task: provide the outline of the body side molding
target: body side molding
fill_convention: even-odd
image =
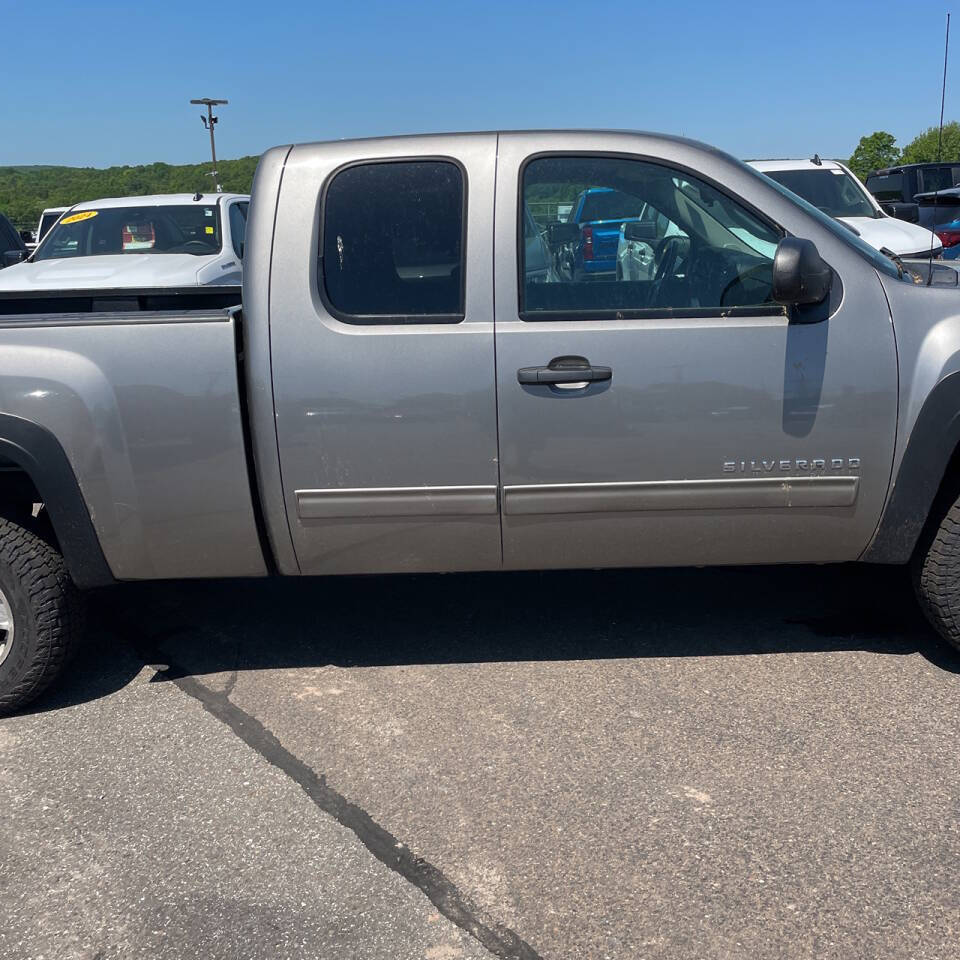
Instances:
[[[811,476],[807,477],[755,477],[715,479],[505,486],[503,507],[505,515],[526,515],[607,512],[634,512],[680,510],[757,509],[815,507],[850,507],[856,502],[859,480],[857,476]]]
[[[298,517],[305,520],[368,517],[438,517],[487,515],[496,514],[498,509],[497,488],[493,485],[475,486],[443,486],[364,488],[338,488],[295,491]]]

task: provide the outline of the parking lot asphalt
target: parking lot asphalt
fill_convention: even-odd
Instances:
[[[916,611],[903,571],[868,567],[597,572],[126,586],[93,597],[89,641],[63,684],[22,714],[0,721],[0,957],[22,958],[206,957],[455,958],[957,958],[960,946],[960,657],[934,637]]]

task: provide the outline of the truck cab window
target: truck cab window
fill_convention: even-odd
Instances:
[[[353,323],[422,323],[455,322],[463,319],[464,188],[462,171],[451,161],[428,160],[369,163],[349,167],[336,174],[327,186],[323,202],[320,282],[327,308],[340,320]]]
[[[524,319],[617,318],[628,312],[672,310],[716,311],[772,306],[772,260],[782,232],[718,190],[686,173],[646,161],[609,157],[552,156],[533,159],[523,170],[523,212],[570,206],[568,220],[542,224],[550,249],[553,270],[546,283],[532,283],[529,243],[520,253],[524,260],[520,310]]]
[[[248,202],[239,202],[231,205],[229,211],[229,217],[231,236],[233,248],[237,257],[242,260],[244,255],[245,236]]]

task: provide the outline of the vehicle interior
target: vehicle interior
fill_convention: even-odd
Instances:
[[[219,253],[221,244],[219,212],[215,206],[171,206],[107,208],[97,211],[82,211],[64,218],[54,227],[34,256],[35,260],[105,255],[154,254],[188,254],[202,256]]]
[[[569,203],[587,183],[592,188],[603,188],[604,221],[621,221],[619,250],[605,265],[609,269],[587,279],[578,279],[573,266],[584,255],[582,233],[544,228],[557,267],[554,282],[524,284],[523,311],[527,313],[574,312],[584,314],[659,309],[692,309],[760,306],[771,303],[773,257],[781,232],[721,192],[703,182],[655,164],[612,158],[558,158],[536,160],[527,166],[524,177],[524,200],[549,194]],[[637,279],[631,269],[623,224],[647,218],[653,226],[646,241],[633,244],[646,255],[653,249],[653,269],[645,279]],[[562,243],[550,237],[564,236]]]

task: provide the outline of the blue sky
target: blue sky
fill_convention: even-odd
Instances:
[[[39,163],[104,166],[155,161],[201,162],[209,147],[191,96],[228,97],[218,128],[218,153],[225,158],[257,153],[277,143],[410,132],[535,127],[614,127],[679,133],[712,143],[742,157],[812,155],[847,157],[862,134],[887,128],[902,144],[938,120],[945,14],[953,5],[935,0],[926,3],[798,0],[752,4],[735,0],[622,0],[618,3],[517,0],[382,3],[257,0],[137,3],[0,0],[0,21],[6,89],[0,105],[0,164]],[[954,63],[948,75],[946,119],[960,119],[960,20],[954,17]]]

